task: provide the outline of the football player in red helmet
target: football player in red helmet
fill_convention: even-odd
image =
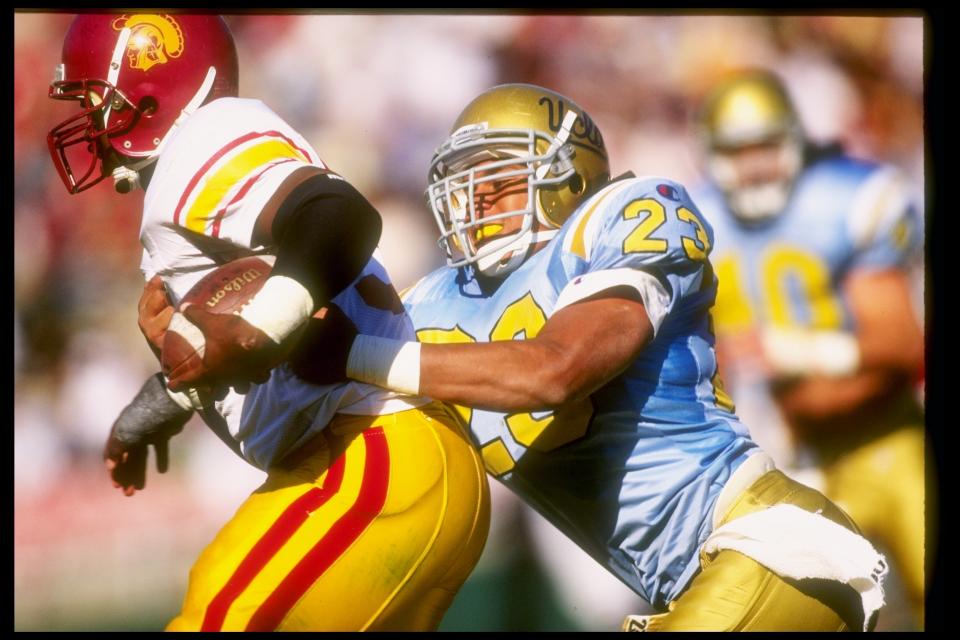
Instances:
[[[278,356],[280,343],[302,330],[322,307],[374,336],[416,338],[407,315],[383,299],[398,300],[387,273],[374,254],[381,228],[379,213],[346,180],[328,169],[308,142],[261,101],[238,98],[237,50],[225,22],[218,16],[131,14],[80,16],[71,24],[49,96],[79,102],[82,110],[52,129],[48,138],[52,158],[69,193],[80,193],[111,175],[119,191],[146,189],[140,235],[144,250],[141,268],[148,282],[140,299],[139,324],[153,351],[160,356],[168,324],[197,341],[204,356],[170,381],[160,373],[150,378],[114,424],[104,454],[115,484],[129,496],[144,486],[147,445],[156,446],[160,471],[166,466],[166,444],[196,410],[213,430],[249,462],[268,473],[267,482],[246,501],[194,564],[182,612],[167,627],[171,630],[434,630],[483,549],[489,521],[489,495],[481,460],[451,412],[428,399],[353,382],[320,385],[303,382]],[[198,280],[224,262],[256,253],[277,256],[269,279],[238,315],[213,315],[194,305],[180,309],[179,302]]]
[[[92,15],[80,16],[71,26],[65,37],[61,62],[48,92],[52,99],[79,101],[83,109],[54,127],[48,135],[48,145],[60,177],[71,194],[86,190],[112,174],[119,192],[125,193],[139,185],[139,173],[153,165],[176,126],[207,101],[238,94],[238,59],[233,39],[222,18],[204,15],[158,15],[136,14],[106,17]]]

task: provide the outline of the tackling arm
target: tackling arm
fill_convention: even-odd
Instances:
[[[435,399],[480,408],[503,411],[525,411],[555,408],[587,396],[624,370],[653,337],[653,328],[636,291],[628,287],[617,287],[599,293],[562,309],[552,316],[536,337],[526,340],[471,344],[420,344],[418,389],[411,389],[392,381],[396,376],[384,375],[383,367],[373,366],[356,342],[350,354],[348,376],[402,391],[422,393]],[[408,368],[415,368],[415,364],[401,355],[397,363]],[[394,363],[385,363],[387,374]],[[518,375],[504,375],[505,371],[522,373]],[[401,372],[401,379],[411,372]]]

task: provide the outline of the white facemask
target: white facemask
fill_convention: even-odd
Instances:
[[[427,200],[441,231],[440,246],[445,248],[450,266],[455,267],[471,264],[484,276],[501,278],[515,270],[529,257],[531,247],[556,235],[558,231],[547,219],[539,204],[539,187],[561,184],[575,174],[564,147],[577,116],[576,112],[568,111],[555,137],[530,129],[488,129],[485,123],[463,127],[452,135],[437,152],[431,169],[432,181],[427,190]],[[510,177],[526,180],[526,202],[521,208],[481,218],[475,207],[474,195],[475,185]],[[478,228],[520,218],[519,229],[511,235],[490,240],[476,247]],[[537,141],[548,141],[548,148],[540,155],[536,150]],[[477,161],[481,158],[487,162],[482,165],[482,178],[476,171]],[[540,230],[534,231],[535,222],[539,222]]]

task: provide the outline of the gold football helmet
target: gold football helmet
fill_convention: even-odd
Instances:
[[[767,71],[756,70],[740,73],[721,83],[708,95],[700,115],[700,130],[706,158],[706,169],[712,179],[724,193],[732,212],[744,221],[758,221],[772,218],[783,210],[787,203],[794,181],[802,166],[804,137],[800,121],[784,86],[776,76]]]
[[[550,90],[528,84],[505,84],[489,89],[473,100],[457,118],[446,141],[437,148],[430,166],[426,196],[442,233],[438,243],[446,252],[448,265],[455,267],[471,264],[486,276],[502,277],[516,269],[527,258],[532,245],[552,237],[586,197],[609,180],[609,166],[607,152],[600,132],[586,113],[571,100]],[[526,206],[485,216],[477,211],[476,185],[505,180],[526,182]],[[538,231],[534,229],[534,218],[540,223]],[[515,217],[521,217],[520,224],[511,223]]]

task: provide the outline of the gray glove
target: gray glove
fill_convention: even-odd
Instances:
[[[193,410],[185,409],[168,394],[162,373],[157,373],[149,378],[135,397],[122,411],[113,425],[104,450],[104,459],[113,480],[114,486],[123,490],[124,494],[130,496],[145,486],[146,464],[148,446],[153,445],[156,451],[158,472],[165,473],[169,464],[168,440],[180,431],[193,414]]]

